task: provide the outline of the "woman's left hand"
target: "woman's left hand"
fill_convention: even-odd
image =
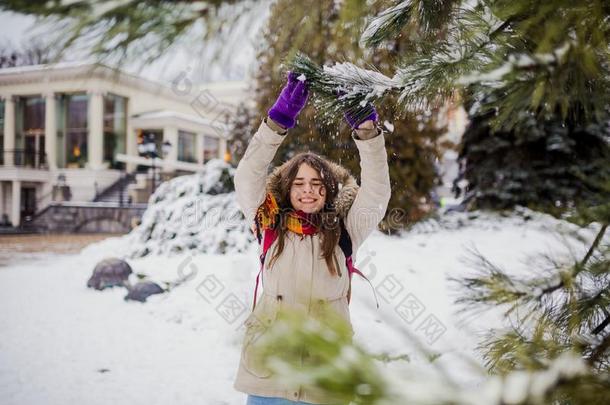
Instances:
[[[370,119],[361,123],[358,127],[354,129],[356,133],[358,138],[362,140],[367,140],[372,138],[378,135],[378,132],[374,121]]]
[[[375,108],[371,103],[366,103],[368,104],[364,107],[364,111],[358,111],[357,113],[345,111],[344,114],[345,119],[354,130],[359,128],[364,122],[369,121],[374,123],[378,120],[378,116],[377,112]]]

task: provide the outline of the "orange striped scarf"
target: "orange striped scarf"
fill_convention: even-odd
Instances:
[[[264,201],[258,208],[255,219],[255,233],[260,242],[265,230],[270,229],[275,229],[280,219],[280,209],[273,194],[268,193]],[[304,235],[311,235],[319,232],[319,216],[315,214],[309,214],[299,210],[290,210],[285,218],[287,229],[297,234]]]

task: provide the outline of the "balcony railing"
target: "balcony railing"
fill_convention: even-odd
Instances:
[[[0,166],[6,166],[12,164],[13,166],[30,168],[41,169],[48,169],[46,154],[42,152],[38,152],[20,149],[13,150],[8,150],[0,151]]]

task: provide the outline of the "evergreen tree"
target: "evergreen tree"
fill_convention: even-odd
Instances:
[[[604,185],[610,184],[610,129],[608,122],[564,123],[557,116],[540,122],[532,117],[524,118],[521,131],[491,131],[489,121],[494,118],[492,112],[474,114],[463,136],[459,158],[461,168],[459,176],[454,182],[454,190],[458,195],[462,194],[471,209],[483,208],[502,209],[521,205],[558,215],[580,203],[599,204],[609,199],[610,195],[604,191]],[[467,179],[467,186],[462,189],[457,186],[462,179]]]
[[[454,96],[457,90],[468,107],[472,122],[462,145],[462,177],[468,180],[467,195],[475,207],[509,207],[519,203],[548,208],[558,205],[562,208],[580,202],[595,202],[610,197],[602,186],[610,181],[610,138],[607,125],[609,118],[609,67],[610,5],[603,1],[482,0],[476,1],[438,0],[411,0],[396,2],[371,20],[360,38],[363,44],[375,47],[384,46],[398,37],[418,35],[419,47],[400,52],[401,59],[390,74],[345,63],[320,68],[318,62],[301,55],[292,60],[291,68],[312,78],[319,108],[331,119],[345,107],[361,112],[363,103],[395,97],[403,112],[436,107]],[[335,97],[337,90],[346,94],[339,100]]]

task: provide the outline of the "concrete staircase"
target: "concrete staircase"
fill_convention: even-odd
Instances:
[[[101,192],[93,199],[93,202],[106,202],[115,203],[121,205],[130,203],[129,198],[128,192],[128,188],[129,184],[135,183],[135,173],[127,173],[122,176],[116,181]]]
[[[120,178],[101,192],[90,202],[85,201],[81,202],[72,201],[56,202],[51,203],[31,217],[23,220],[21,226],[15,229],[15,233],[96,233],[100,232],[119,233],[129,232],[139,221],[146,208],[147,204],[132,204],[127,191],[130,184],[135,183],[136,179],[135,174],[125,174]],[[7,233],[1,229],[0,233]]]
[[[24,231],[29,232],[52,233],[127,233],[138,223],[146,208],[146,204],[121,205],[109,202],[63,202],[61,203],[52,203],[35,215],[28,221],[24,221],[20,228]]]

